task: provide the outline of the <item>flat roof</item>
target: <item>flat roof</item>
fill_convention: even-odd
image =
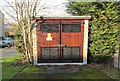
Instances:
[[[45,17],[43,16],[44,19],[91,19],[91,16],[71,16],[59,17],[53,17],[55,16],[51,17]],[[35,18],[40,18],[40,16],[36,16]]]

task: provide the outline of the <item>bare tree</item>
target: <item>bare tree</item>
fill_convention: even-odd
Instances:
[[[12,3],[11,3],[6,0],[5,0],[8,5],[13,11],[12,15],[11,13],[6,11],[0,4],[0,6],[4,11],[8,15],[14,20],[17,22],[19,30],[21,31],[21,36],[22,36],[20,40],[22,41],[21,44],[22,48],[22,52],[26,58],[29,63],[32,63],[33,62],[33,58],[32,43],[32,33],[30,29],[31,29],[31,24],[32,26],[33,18],[31,17],[35,16],[36,16],[36,15],[39,11],[40,9],[44,9],[44,7],[41,8],[41,6],[38,10],[38,5],[39,5],[41,0],[16,0]]]
[[[0,5],[1,9],[10,17],[17,22],[17,26],[18,28],[21,32],[21,34],[20,32],[21,36],[19,40],[20,42],[21,40],[20,44],[22,51],[22,52],[26,58],[29,63],[32,63],[33,61],[33,53],[32,36],[31,27],[33,24],[32,25],[33,20],[33,16],[36,16],[40,11],[45,10],[56,7],[62,5],[62,4],[57,5],[53,6],[52,3],[50,7],[45,6],[48,0],[45,0],[43,4],[42,1],[43,0],[15,0],[12,2],[11,2],[7,0],[3,0],[7,3],[7,7],[8,7],[12,10],[8,10],[8,8],[6,8]]]

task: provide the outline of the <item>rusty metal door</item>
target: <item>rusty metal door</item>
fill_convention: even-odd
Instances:
[[[71,19],[71,21],[62,20],[64,21],[59,20],[55,21],[56,20],[51,20],[49,21],[48,19],[47,23],[44,23],[43,26],[40,26],[40,32],[38,34],[38,40],[40,49],[39,53],[40,52],[38,59],[38,62],[80,62],[82,58],[81,52],[82,54],[82,47],[81,49],[82,45],[83,41],[82,42],[83,38],[83,35],[81,31],[83,31],[81,27],[82,26],[80,22],[81,21],[74,21],[74,23]]]
[[[72,20],[66,21],[68,20],[63,20],[61,23],[61,45],[63,46],[62,49],[61,58],[62,62],[82,62],[82,53],[83,39],[83,24],[80,22],[84,22],[81,20],[82,21],[78,20]]]
[[[59,48],[60,42],[60,22],[57,20],[46,20],[46,22],[39,26],[38,32],[39,30],[38,35],[38,40],[37,38],[38,42],[38,48],[39,46],[38,56],[38,62],[41,62],[39,63],[43,62],[47,63],[56,62],[60,62],[60,51],[59,53],[60,46]]]

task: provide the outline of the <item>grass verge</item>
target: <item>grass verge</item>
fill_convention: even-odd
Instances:
[[[103,64],[105,65],[101,64],[89,64],[88,67],[98,70],[110,77],[112,79],[119,79],[120,78],[119,73],[120,73],[120,69],[118,70],[119,69],[112,66],[114,65],[108,66],[110,65],[107,65]]]
[[[22,69],[23,66],[14,66],[10,65],[16,60],[21,59],[23,58],[20,56],[13,56],[4,60],[2,60],[0,61],[2,65],[2,79],[10,79],[21,69]]]
[[[23,71],[19,73],[14,79],[108,79],[109,81],[109,77],[104,74],[101,72],[91,68],[85,67],[85,66],[76,73],[70,74],[65,74],[67,73],[63,74],[65,73],[50,74],[46,74],[47,70],[48,69],[44,67],[46,66],[43,67],[39,66],[41,67],[35,66],[28,66],[30,67],[26,67],[26,68],[22,70]]]
[[[106,74],[113,79],[117,79],[120,78],[119,73],[120,73],[120,69],[119,71],[118,68],[112,67],[105,67],[107,68],[103,68],[102,71],[102,72]]]

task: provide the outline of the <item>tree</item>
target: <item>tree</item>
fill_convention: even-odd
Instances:
[[[19,51],[24,54],[25,57],[29,63],[32,63],[33,62],[33,58],[32,43],[32,33],[30,29],[31,29],[31,27],[33,20],[33,16],[37,16],[36,15],[40,10],[41,9],[45,9],[47,8],[41,7],[39,9],[39,5],[41,0],[37,1],[39,0],[16,0],[13,2],[11,2],[11,3],[6,0],[5,1],[9,7],[14,11],[12,12],[11,10],[10,12],[6,10],[5,9],[5,8],[0,5],[0,6],[6,13],[7,14],[14,20],[17,22],[17,28],[18,26],[16,33],[16,37],[14,38],[18,39],[15,41],[17,41],[16,46]],[[46,4],[42,5],[44,6]]]
[[[90,15],[94,18],[93,19],[90,23],[90,27],[89,30],[90,28],[89,39],[89,51],[91,58],[89,58],[93,61],[92,62],[102,63],[106,61],[106,62],[113,57],[113,56],[116,51],[116,45],[118,30],[118,22],[114,22],[118,19],[120,11],[119,12],[120,7],[119,9],[119,4],[115,2],[69,2],[69,4],[67,6],[67,12],[72,14],[75,15]],[[72,13],[75,12],[77,13]]]
[[[77,15],[75,16],[80,15],[80,16],[85,15],[91,15],[92,12],[95,12],[94,8],[95,10],[95,4],[94,6],[92,2],[71,2],[71,1],[66,5],[67,7],[67,13],[69,13],[73,15]]]

